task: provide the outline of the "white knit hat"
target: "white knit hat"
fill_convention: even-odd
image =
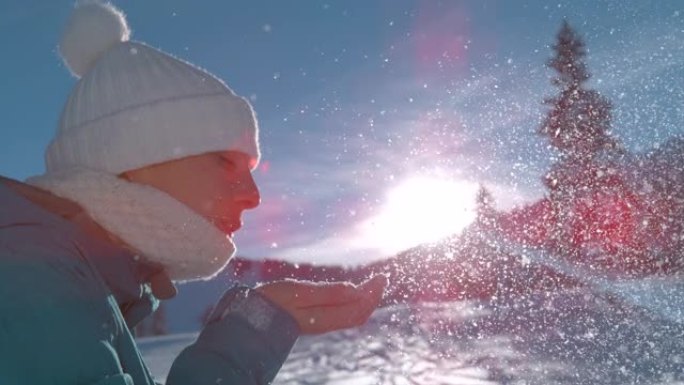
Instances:
[[[195,66],[142,43],[129,41],[130,32],[122,12],[107,3],[90,2],[77,6],[69,21],[60,44],[60,52],[71,72],[80,79],[73,89],[63,110],[57,134],[46,151],[47,174],[77,167],[83,167],[115,174],[166,161],[213,151],[237,150],[251,155],[255,167],[259,159],[258,128],[254,113],[248,101],[238,96],[218,78]]]

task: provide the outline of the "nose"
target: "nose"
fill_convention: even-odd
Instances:
[[[252,209],[257,207],[260,203],[261,199],[259,190],[251,174],[252,173],[247,173],[246,176],[239,181],[240,187],[239,192],[236,196],[236,201],[245,209]]]

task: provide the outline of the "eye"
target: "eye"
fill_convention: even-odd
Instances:
[[[226,156],[219,156],[219,160],[222,166],[226,169],[230,171],[234,171],[237,167],[237,165],[235,161]]]

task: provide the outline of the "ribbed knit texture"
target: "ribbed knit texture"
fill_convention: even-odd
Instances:
[[[259,158],[257,123],[252,108],[246,100],[236,95],[218,78],[188,63],[141,43],[123,41],[104,53],[74,87],[63,110],[57,134],[46,152],[47,173],[82,166],[115,174],[153,164],[214,151],[236,150],[250,155],[255,166]]]
[[[185,281],[211,278],[223,269],[235,252],[235,247],[229,236],[221,232],[207,220],[164,192],[148,186],[129,182],[109,174],[82,169],[76,169],[65,172],[31,178],[26,182],[78,203],[100,226],[120,239],[137,252],[146,260],[163,266],[173,281]]]

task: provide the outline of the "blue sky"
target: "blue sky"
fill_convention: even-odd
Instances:
[[[251,100],[260,120],[263,163],[254,174],[262,190],[263,206],[245,215],[245,226],[236,239],[240,254],[250,257],[276,257],[319,263],[357,263],[382,257],[408,244],[410,234],[432,231],[439,218],[416,214],[441,195],[452,194],[459,205],[449,206],[447,215],[461,220],[442,224],[456,231],[472,216],[473,194],[479,182],[491,188],[500,208],[506,209],[544,195],[539,179],[554,155],[534,132],[545,110],[540,101],[554,92],[544,65],[562,19],[566,17],[587,41],[591,85],[614,102],[614,134],[633,151],[643,151],[684,130],[684,4],[680,1],[361,1],[131,1],[113,2],[126,13],[134,38],[197,64],[224,79],[232,89]],[[4,0],[0,5],[0,43],[3,47],[0,128],[0,174],[19,179],[43,172],[43,150],[54,133],[62,105],[75,81],[58,58],[56,46],[73,1]],[[412,197],[391,207],[389,196],[413,182]],[[429,178],[453,182],[447,187],[425,183],[426,189],[415,187],[415,181]],[[372,237],[383,231],[382,242]]]

